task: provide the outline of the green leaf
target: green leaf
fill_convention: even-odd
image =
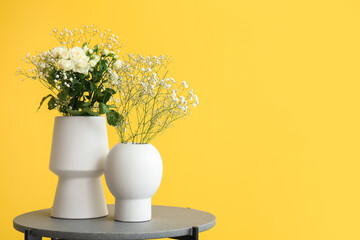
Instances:
[[[69,96],[73,97],[77,96],[81,94],[81,84],[77,82],[78,83],[73,83],[72,88],[73,90],[70,91]]]
[[[94,82],[90,82],[90,89],[92,93],[96,88],[96,86]]]
[[[60,101],[65,101],[68,95],[69,95],[68,92],[69,91],[64,90],[60,92],[57,96]]]
[[[39,110],[46,99],[50,97],[54,97],[52,96],[54,95],[50,94],[46,96],[42,98],[42,99],[38,108],[38,110]]]
[[[97,116],[100,114],[97,112],[92,111],[89,107],[85,107],[84,109],[83,107],[83,111],[87,113],[92,116]]]
[[[51,110],[55,108],[56,108],[56,101],[55,97],[52,96],[48,103],[48,109]]]
[[[73,110],[67,109],[66,112],[70,114],[72,116],[98,116],[99,114],[99,113],[91,111],[92,110],[88,107],[84,107],[82,111],[77,110]]]
[[[100,81],[102,77],[102,74],[96,70],[99,63],[98,63],[95,68],[94,72],[93,73],[93,80],[92,78],[93,82],[94,82],[96,83]]]
[[[99,70],[101,73],[102,74],[105,70],[106,72],[106,70],[108,66],[107,67],[108,61],[107,60],[103,60],[103,59],[99,61]]]
[[[55,89],[56,85],[54,80],[56,75],[57,75],[57,72],[58,71],[54,70],[50,72],[48,76],[49,77],[46,77],[47,82],[53,87],[54,87]]]
[[[109,108],[105,105],[107,104],[102,103],[101,102],[99,106],[100,108],[100,112],[98,113],[102,114],[107,113],[109,112]]]
[[[114,94],[117,92],[111,88],[106,88],[105,91],[110,92],[108,93]]]
[[[116,91],[110,88],[106,88],[102,93],[101,91],[100,97],[101,101],[106,104],[108,102],[112,95],[116,93]]]
[[[82,116],[86,113],[83,111],[73,110],[67,109],[66,108],[66,112],[70,114],[72,116]]]
[[[90,91],[90,82],[86,81],[83,83],[83,84],[85,88],[89,91]]]
[[[80,102],[79,105],[81,108],[85,107],[89,107],[91,105],[91,101],[87,101],[89,102]]]
[[[117,112],[114,110],[110,110],[106,115],[108,124],[112,126],[115,126],[120,125],[120,124],[123,120],[124,119],[122,115],[121,115]]]

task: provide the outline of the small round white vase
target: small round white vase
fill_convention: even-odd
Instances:
[[[109,150],[105,117],[78,116],[71,116],[69,117],[56,117],[54,126],[52,144],[50,163],[50,170],[56,174],[59,178],[58,184],[51,212],[52,217],[68,219],[85,219],[102,217],[108,215],[104,192],[101,180],[101,176],[103,173],[105,159]]]
[[[151,144],[147,144],[117,143],[110,151],[106,159],[105,166],[105,178],[109,189],[115,198],[115,220],[126,222],[141,222],[151,220],[151,199],[159,187],[162,179],[163,166],[161,156],[155,147]]]

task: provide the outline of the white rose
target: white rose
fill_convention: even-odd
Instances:
[[[81,48],[79,47],[75,47],[69,50],[69,55],[70,59],[74,61],[76,63],[82,58],[86,57],[85,51]]]
[[[74,71],[77,72],[82,73],[87,75],[90,68],[89,59],[89,57],[85,56],[83,56],[75,62],[75,66]]]
[[[121,60],[117,60],[113,65],[113,69],[117,71],[119,71],[122,65],[122,61]]]
[[[56,64],[56,66],[60,69],[67,71],[72,70],[74,67],[74,62],[70,60],[60,59]]]
[[[74,71],[80,73],[87,75],[89,71],[90,67],[89,63],[87,66],[83,68],[76,67],[75,66]]]
[[[68,59],[69,57],[69,53],[66,47],[62,46],[58,47],[57,47],[52,50],[52,55],[56,58]]]
[[[81,68],[83,68],[87,66],[89,61],[89,57],[88,56],[84,56],[82,57],[75,63],[76,65],[77,66]]]
[[[67,49],[66,51],[62,51],[60,54],[60,58],[68,60],[70,57],[69,52]]]

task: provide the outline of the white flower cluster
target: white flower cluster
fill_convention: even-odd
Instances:
[[[68,71],[72,70],[75,72],[81,73],[87,75],[91,66],[95,66],[97,62],[100,58],[96,55],[97,59],[90,60],[89,56],[87,56],[85,50],[82,48],[78,47],[74,47],[69,50],[62,46],[61,47],[57,47],[52,50],[52,54],[53,54],[57,61],[56,63],[56,67],[61,70]]]
[[[146,57],[139,55],[128,54],[122,61],[118,60],[113,66],[111,74],[111,87],[118,89],[118,94],[115,98],[115,103],[121,114],[125,119],[123,125],[117,128],[118,133],[123,141],[148,142],[159,133],[163,132],[167,127],[171,126],[173,121],[183,118],[191,113],[191,108],[195,107],[199,104],[199,100],[193,91],[185,81],[178,83],[172,78],[166,76],[168,72],[168,65],[170,61],[167,57],[163,56]],[[125,133],[124,129],[130,130]]]
[[[83,48],[76,46],[68,50],[66,47],[62,46],[56,47],[53,49],[37,55],[30,59],[28,54],[26,62],[31,62],[36,68],[30,72],[38,74],[31,78],[49,77],[49,74],[53,69],[65,72],[70,71],[81,73],[87,75],[96,65],[100,59],[99,55],[94,54],[90,54],[86,44]],[[66,74],[64,74],[66,80]]]
[[[119,52],[121,45],[118,41],[119,37],[114,35],[110,29],[103,31],[99,30],[96,26],[92,25],[87,25],[81,28],[70,30],[66,28],[60,30],[55,28],[51,34],[59,41],[61,45],[65,46],[69,49],[77,45],[84,45],[84,43],[90,44],[94,41],[98,42],[101,48],[105,48],[110,50],[114,52]]]

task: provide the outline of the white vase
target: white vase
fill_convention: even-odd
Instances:
[[[129,144],[117,143],[110,151],[106,159],[105,166],[105,178],[109,189],[115,198],[115,220],[126,222],[141,222],[151,220],[151,199],[159,187],[161,182],[163,169],[162,160],[160,155],[156,148],[151,144],[137,144],[127,143]]]
[[[109,150],[105,117],[77,116],[71,116],[69,117],[56,117],[54,126],[52,144],[50,163],[50,170],[56,174],[59,179],[54,201],[51,211],[51,217],[69,219],[83,219],[103,217],[108,214],[101,178],[103,172],[105,159]]]

